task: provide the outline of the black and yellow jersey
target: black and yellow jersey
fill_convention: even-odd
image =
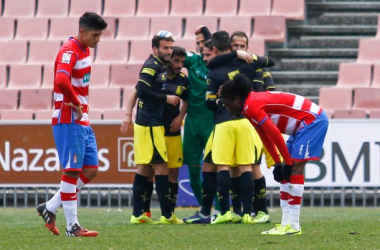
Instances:
[[[188,100],[188,81],[187,77],[183,73],[177,74],[171,78],[168,77],[166,72],[162,72],[156,79],[158,82],[162,82],[162,89],[164,94],[171,95],[175,95],[179,97],[183,100]],[[175,106],[165,103],[164,108],[163,116],[164,118],[165,136],[171,136],[180,135],[181,131],[173,133],[170,132],[170,126],[172,122],[180,113],[180,105]]]
[[[157,76],[166,71],[166,66],[160,59],[153,55],[152,54],[144,63],[140,72],[139,78],[138,82],[136,86],[138,100],[138,104],[136,120],[135,123],[144,126],[163,126],[163,115],[164,105],[166,101],[166,94],[163,93],[162,88],[163,81],[157,81]]]
[[[249,64],[244,61],[237,58],[227,61],[223,64],[217,67],[213,68],[209,65],[210,69],[208,75],[208,86],[206,96],[206,103],[209,109],[214,110],[214,116],[215,124],[221,123],[227,121],[234,120],[237,118],[234,116],[229,114],[226,110],[223,104],[218,99],[217,93],[221,85],[227,81],[232,79],[237,74],[243,74],[252,81],[253,87],[255,83],[253,81],[255,79],[256,71],[257,70],[264,67],[270,67],[274,65],[274,60],[266,56],[260,57],[255,56],[254,62]],[[253,88],[257,91],[262,91],[263,84],[260,82],[261,89]]]
[[[264,87],[264,91],[275,91],[276,89],[271,73],[268,68],[263,68],[263,74],[262,72],[263,77]]]

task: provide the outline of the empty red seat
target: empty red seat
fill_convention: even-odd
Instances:
[[[116,65],[111,65],[111,70],[110,87],[121,87],[132,86],[134,87],[137,83],[139,78],[139,74],[142,66],[141,64],[114,64]]]
[[[376,39],[379,39],[380,37],[380,14],[378,18],[377,30]]]
[[[79,26],[79,22],[78,18],[66,17],[68,18],[52,18],[51,21],[49,39],[58,40],[62,40],[67,41],[69,37],[75,36],[78,34]]]
[[[49,40],[47,41],[30,41],[28,64],[54,64],[57,55],[59,51],[61,46],[61,42],[57,40]]]
[[[4,89],[0,89],[0,110],[3,110],[8,109],[13,110],[17,109],[18,105],[18,90],[12,90]]]
[[[380,119],[380,110],[371,110],[369,113],[369,118],[372,119]]]
[[[328,118],[331,119],[333,118],[333,112],[330,110],[324,110]]]
[[[375,64],[373,70],[373,72],[372,85],[370,86],[375,87],[380,87],[380,64]]]
[[[38,9],[36,15],[38,17],[64,17],[68,16],[69,8],[69,0],[61,0],[57,1],[47,0],[38,0]]]
[[[97,44],[96,63],[101,63],[99,64],[106,63],[126,63],[128,59],[128,41],[116,40],[105,40],[107,41],[102,41]]]
[[[15,22],[14,18],[7,18],[3,17],[5,18],[0,18],[0,40],[12,40],[14,37],[15,26]]]
[[[6,85],[7,78],[6,80],[7,73],[7,70],[5,65],[0,65],[0,89],[4,88]]]
[[[136,64],[143,63],[147,58],[148,60],[149,55],[152,54],[152,42],[149,40],[141,40],[143,41],[136,40],[132,40],[131,42],[130,51],[130,55],[128,63],[132,64]]]
[[[52,110],[35,110],[34,112],[35,116],[35,120],[43,120],[48,121],[52,120],[53,112]]]
[[[266,54],[265,51],[265,41],[263,39],[259,39],[251,38],[248,43],[249,49],[250,52],[255,54],[258,55],[262,55]]]
[[[19,17],[33,17],[35,13],[35,7],[36,1],[34,0],[6,0],[5,2],[3,16],[6,17],[10,17],[14,18]]]
[[[305,17],[305,0],[273,0],[272,6],[272,10],[271,14],[274,15],[282,15],[286,17],[286,19],[290,19],[303,20]]]
[[[0,64],[21,64],[25,63],[27,55],[27,42],[25,41],[0,41]]]
[[[104,9],[103,16],[110,16],[119,17],[130,16],[134,16],[136,9],[136,1],[134,0],[105,0],[104,5]]]
[[[21,89],[20,92],[20,109],[29,110],[51,110],[52,108],[52,90],[50,89]]]
[[[374,64],[379,62],[380,60],[380,39],[361,39],[359,40],[359,44],[358,57],[357,62]]]
[[[362,87],[360,88],[355,88],[354,90],[354,94],[353,109],[365,109],[368,114],[370,110],[380,110],[380,88],[372,87],[364,88],[366,87]]]
[[[90,109],[88,116],[89,114],[89,120],[91,121],[98,120],[102,120],[102,116],[103,114],[101,110],[98,110]]]
[[[250,17],[221,17],[220,19],[220,23],[219,30],[223,30],[228,32],[231,35],[233,32],[237,31],[241,31],[246,33],[249,38],[251,35],[251,22],[252,22]]]
[[[110,72],[110,68],[109,64],[93,64],[91,67],[90,86],[90,88],[104,88],[108,86],[109,82]]]
[[[352,89],[350,88],[346,88],[326,87],[322,87],[321,89],[320,87],[319,100],[319,106],[326,110],[332,111],[336,109],[351,109],[352,103]]]
[[[270,15],[271,10],[272,6],[272,1],[270,0],[240,0],[240,4],[238,16],[248,16],[252,17],[264,15]]]
[[[43,75],[42,86],[40,87],[44,88],[53,89],[54,85],[54,65],[52,64],[46,64],[48,65],[43,65]]]
[[[110,110],[104,111],[103,115],[103,119],[106,120],[123,120],[125,116],[125,110],[124,110],[118,109],[120,110]]]
[[[0,116],[1,116],[1,120],[32,120],[33,118],[33,111],[29,110],[2,110]]]
[[[90,109],[101,110],[116,109],[120,109],[121,105],[121,103],[120,94],[121,90],[117,88],[95,88],[91,89],[90,87],[89,94],[89,101]]]
[[[339,66],[339,74],[338,78],[337,87],[367,87],[370,85],[371,81],[372,70],[370,64],[358,63],[341,63]]]
[[[196,49],[196,44],[195,40],[191,39],[179,39],[181,40],[176,40],[174,45],[177,46],[184,48],[187,51],[196,51],[197,47]]]
[[[103,17],[103,18],[106,22],[107,23],[107,27],[103,32],[100,38],[100,42],[101,41],[104,39],[113,39],[115,38],[116,30],[116,18],[114,17]]]
[[[19,18],[17,21],[17,31],[15,39],[18,40],[44,40],[47,38],[48,32],[48,19],[46,18]]]
[[[125,111],[126,110],[126,106],[130,97],[130,94],[131,96],[132,92],[136,92],[135,86],[128,86],[123,89],[123,94],[122,107],[121,109]],[[135,106],[137,106],[137,102],[136,100]],[[134,108],[134,111],[136,111],[136,108]]]
[[[9,89],[38,88],[41,84],[41,77],[42,73],[41,66],[39,65],[11,65],[10,68],[10,74],[9,83],[7,88]]]
[[[341,110],[335,110],[334,113],[334,119],[365,119],[366,117],[366,111],[362,109],[345,109]]]
[[[151,20],[151,26],[150,37],[152,37],[160,31],[163,30],[170,31],[176,39],[180,39],[182,36],[182,17],[152,17]]]
[[[119,22],[118,33],[116,39],[129,40],[147,39],[149,35],[150,21],[149,17],[121,17],[123,18],[119,18]]]
[[[145,16],[149,17],[154,16],[167,16],[169,12],[169,0],[156,0],[153,2],[150,0],[139,0],[138,3],[138,8],[136,14],[136,16]]]
[[[172,0],[171,3],[171,8],[170,15],[173,16],[182,16],[180,17],[187,16],[195,16],[200,17],[203,13],[203,0]]]
[[[207,16],[236,16],[238,8],[238,1],[236,0],[222,0],[224,1],[216,0],[207,0],[206,2],[206,6],[204,15]]]
[[[71,0],[70,3],[70,11],[69,16],[74,17],[78,17],[82,16],[85,12],[92,12],[96,13],[100,15],[102,10],[102,0]]]
[[[286,21],[284,16],[258,16],[254,18],[254,27],[253,34],[252,38],[260,38],[266,40],[264,41],[281,42],[285,42],[286,38]]]
[[[197,17],[190,17],[186,18],[186,25],[184,37],[186,39],[195,39],[195,32],[197,28],[201,26],[205,26],[209,29],[211,33],[215,32],[217,29],[217,24],[218,18],[214,16],[201,16]]]

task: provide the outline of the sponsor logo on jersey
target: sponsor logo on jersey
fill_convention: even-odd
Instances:
[[[232,80],[233,80],[234,76],[237,74],[239,74],[239,70],[234,70],[236,71],[229,72],[228,75],[229,79]]]
[[[66,52],[67,53],[63,53],[61,62],[67,64],[69,64],[71,59],[71,54]]]
[[[150,75],[153,76],[155,75],[155,70],[154,70],[150,68],[143,68],[141,72],[141,73],[145,73]]]
[[[83,83],[86,83],[90,81],[90,73],[88,73],[84,75],[83,78]]]

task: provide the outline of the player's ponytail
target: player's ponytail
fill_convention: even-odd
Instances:
[[[223,84],[222,88],[221,89],[221,98],[232,101],[236,96],[237,96],[243,99],[246,99],[252,90],[252,85],[248,78],[246,77],[242,74],[236,74],[233,79],[234,80],[230,80]]]

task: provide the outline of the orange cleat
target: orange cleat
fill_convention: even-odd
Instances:
[[[37,209],[38,215],[42,217],[45,222],[45,227],[47,227],[49,231],[51,231],[53,235],[59,235],[59,231],[55,224],[56,218],[56,214],[46,209],[46,203],[41,203],[43,204],[38,205],[36,211]]]
[[[90,231],[82,227],[77,224],[75,224],[70,231],[66,230],[66,236],[71,237],[95,237],[99,234],[98,233],[97,231]]]

